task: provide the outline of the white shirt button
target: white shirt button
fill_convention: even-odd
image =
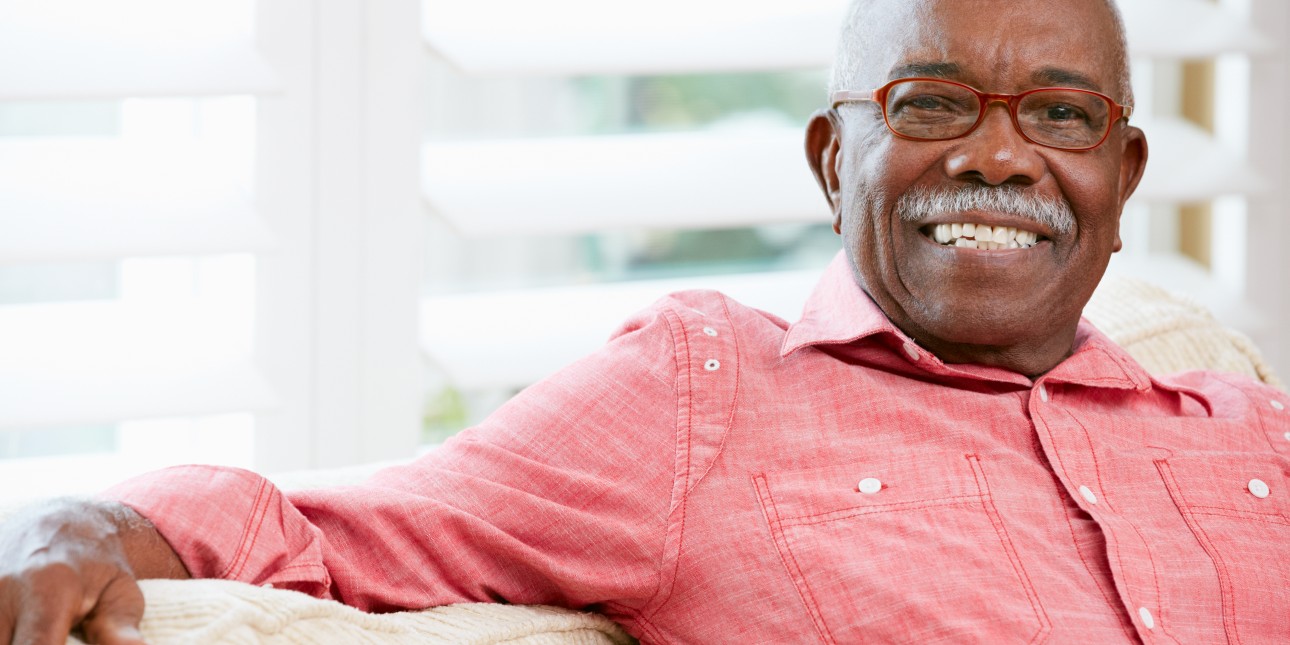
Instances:
[[[1284,411],[1286,406],[1278,400],[1271,400],[1270,403],[1273,408],[1278,411]]]
[[[1290,441],[1290,432],[1286,432],[1284,436],[1287,441]]]
[[[1267,483],[1259,479],[1256,478],[1249,481],[1248,486],[1247,486],[1250,493],[1256,497],[1261,499],[1269,497],[1270,489]]]
[[[703,333],[711,337],[715,337],[719,334],[714,328],[710,327],[703,327]]]
[[[1040,397],[1043,402],[1049,402],[1049,395],[1045,385],[1041,383],[1038,387]]]
[[[1138,611],[1139,615],[1144,626],[1149,630],[1154,629],[1155,623],[1153,615],[1147,607],[1140,607]]]
[[[719,360],[715,359],[708,359],[704,365],[704,369],[708,371],[714,371],[719,369],[721,365]]]
[[[904,351],[911,360],[918,361],[921,359],[921,354],[918,349],[917,346],[912,343],[904,343]]]
[[[1090,504],[1097,504],[1098,500],[1095,494],[1085,485],[1081,485],[1078,490],[1081,496]]]
[[[858,485],[858,489],[861,493],[868,494],[874,494],[879,492],[883,486],[879,479],[873,477],[862,479]]]

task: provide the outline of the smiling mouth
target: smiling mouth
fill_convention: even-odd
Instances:
[[[921,230],[923,235],[940,245],[985,250],[1024,249],[1030,248],[1047,239],[1034,232],[1012,227],[998,226],[992,227],[988,225],[974,223],[931,224]]]

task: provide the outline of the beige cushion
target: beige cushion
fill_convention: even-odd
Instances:
[[[1124,277],[1108,276],[1098,288],[1085,310],[1085,316],[1101,330],[1123,347],[1151,373],[1159,375],[1183,371],[1203,369],[1240,373],[1285,390],[1285,385],[1277,377],[1247,336],[1222,326],[1207,309],[1187,298],[1142,281]]]

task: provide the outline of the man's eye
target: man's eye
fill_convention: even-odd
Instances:
[[[911,108],[919,110],[926,110],[930,111],[950,109],[953,105],[952,101],[944,97],[932,95],[920,95],[909,98],[902,103],[902,108]]]
[[[1052,105],[1047,107],[1044,113],[1045,120],[1051,122],[1086,122],[1088,119],[1084,112],[1072,106],[1066,105]]]

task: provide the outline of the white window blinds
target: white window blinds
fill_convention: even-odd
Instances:
[[[133,471],[181,460],[249,458],[249,412],[273,407],[277,399],[255,362],[253,349],[255,254],[273,248],[276,240],[255,207],[251,171],[254,166],[255,96],[279,90],[279,81],[253,44],[254,6],[252,2],[9,0],[0,3],[0,113],[10,117],[0,139],[0,270],[20,293],[0,303],[0,439],[7,447],[0,470],[10,492],[77,490],[77,481],[91,488]],[[30,453],[14,448],[64,433],[67,428],[105,428],[112,437],[90,455],[58,460],[63,452],[84,452],[78,442]],[[75,284],[51,298],[51,277],[67,266],[87,267],[114,287],[92,293]],[[107,114],[97,131],[71,120],[28,128],[17,115],[44,122],[61,108],[82,105]],[[187,431],[205,427],[208,445],[240,443],[242,450],[204,451]],[[170,435],[170,445],[140,438]],[[165,428],[141,419],[172,419]]]

